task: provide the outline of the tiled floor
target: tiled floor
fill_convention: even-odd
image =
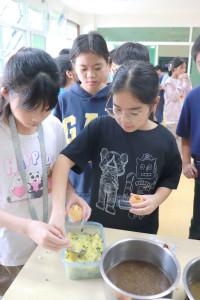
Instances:
[[[187,179],[183,174],[182,176],[177,190],[172,191],[172,192],[168,198],[160,207],[160,224],[158,234],[163,235],[174,236],[188,238],[189,229],[191,216],[192,216],[193,205],[194,187],[194,179]]]

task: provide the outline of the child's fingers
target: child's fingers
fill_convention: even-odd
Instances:
[[[68,237],[61,236],[57,236],[55,235],[51,232],[49,232],[49,238],[47,239],[47,243],[51,246],[57,246],[61,248],[62,246],[62,248],[66,247],[70,248],[73,246],[69,243],[71,242],[66,238]]]
[[[49,232],[50,232],[55,236],[58,238],[62,237],[66,237],[66,233],[64,229],[63,227],[63,229],[61,228],[58,229],[49,224]]]

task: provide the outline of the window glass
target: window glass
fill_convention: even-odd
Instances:
[[[28,19],[29,27],[36,30],[43,31],[44,31],[44,20],[43,13],[35,10],[29,7],[28,10]]]
[[[46,41],[45,37],[35,34],[32,34],[32,47],[41,49],[42,50],[46,50]]]
[[[0,62],[1,60],[0,67],[0,74],[2,73],[4,66],[6,62],[12,54],[13,54],[19,49],[23,46],[25,45],[25,34],[23,31],[13,28],[6,27],[2,26],[0,26],[0,41],[1,39],[0,48]]]
[[[23,5],[22,1],[8,0],[0,0],[0,17],[1,21],[5,21],[6,23],[10,23],[14,24],[23,25],[24,23]]]
[[[70,21],[67,21],[67,39],[72,40],[72,41],[77,37],[78,33],[78,28],[77,24],[74,23]]]

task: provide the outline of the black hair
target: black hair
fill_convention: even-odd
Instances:
[[[154,67],[151,63],[142,61],[131,61],[125,65],[122,65],[117,72],[113,79],[112,85],[109,93],[109,97],[114,95],[114,94],[124,90],[128,90],[144,104],[151,105],[155,102],[156,98],[159,94],[159,77]],[[153,120],[153,115],[151,114],[149,118]]]
[[[104,39],[102,35],[95,31],[92,31],[87,34],[83,34],[78,36],[74,41],[71,51],[71,60],[74,61],[80,54],[92,52],[98,55],[103,57],[108,64],[109,60],[109,53],[106,42]]]
[[[70,59],[70,55],[68,54],[64,54],[66,55],[60,55],[54,59],[58,67],[59,73],[59,84],[61,88],[64,88],[66,86],[67,82],[66,71],[71,71],[73,70],[73,66],[71,61]]]
[[[130,60],[146,61],[148,62],[150,61],[149,54],[147,47],[139,43],[130,42],[126,42],[128,43],[125,43],[118,48],[114,54],[113,61],[116,64],[121,65]]]
[[[162,67],[160,65],[156,65],[155,68],[157,71],[160,70],[162,71]]]
[[[71,49],[69,48],[63,48],[59,53],[59,55],[70,54]]]
[[[195,62],[196,62],[196,58],[197,56],[200,52],[200,36],[198,36],[194,43],[192,47],[191,54]]]
[[[175,68],[176,68],[185,63],[186,64],[185,60],[184,59],[179,57],[175,57],[172,61],[172,68],[171,68],[173,73],[174,69]]]
[[[168,76],[171,77],[172,75],[172,64],[173,60],[172,60],[168,62],[168,68],[171,64],[171,70],[168,69]]]
[[[110,61],[110,65],[113,61],[113,58],[117,49],[117,48],[113,49],[109,52]]]
[[[43,50],[32,48],[27,47],[23,47],[13,55],[9,59],[5,67],[1,86],[5,88],[8,94],[8,99],[6,100],[1,94],[0,111],[0,118],[1,120],[8,116],[10,112],[10,106],[9,102],[12,101],[12,95],[19,95],[20,102],[20,106],[26,110],[30,110],[35,107],[43,104],[43,108],[47,105],[49,110],[55,107],[57,103],[57,97],[59,90],[59,86],[58,82],[59,78],[58,69],[56,64],[51,56]]]

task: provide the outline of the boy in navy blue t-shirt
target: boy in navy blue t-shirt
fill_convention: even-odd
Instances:
[[[195,179],[194,197],[193,212],[193,216],[191,222],[189,237],[191,239],[196,239],[200,240],[200,116],[200,85],[190,91],[186,97],[181,114],[178,125],[176,133],[182,138],[182,150],[183,172],[186,177]],[[199,74],[200,72],[200,35],[195,42],[192,48],[192,56],[196,63]],[[191,158],[193,158],[194,162],[191,162]]]

